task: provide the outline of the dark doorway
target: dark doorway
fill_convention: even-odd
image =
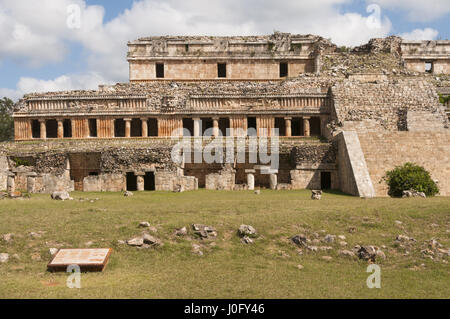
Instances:
[[[218,63],[218,78],[226,78],[227,76],[227,74],[226,63]]]
[[[293,136],[303,136],[304,132],[303,131],[303,122],[302,118],[293,118],[291,123],[292,135]]]
[[[114,129],[115,137],[125,137],[125,121],[122,119],[116,119],[114,122]]]
[[[310,135],[313,136],[320,136],[321,134],[321,122],[319,117],[312,117],[310,120]]]
[[[137,176],[132,172],[126,174],[127,191],[137,191]]]
[[[58,128],[58,124],[56,120],[47,120],[46,123],[46,128],[47,138],[57,138],[58,132],[57,134]]]
[[[187,132],[184,132],[184,136],[193,136],[193,130],[194,124],[193,119],[189,118],[184,118],[183,121],[183,129],[187,130],[189,133],[188,135]]]
[[[425,72],[428,73],[433,73],[433,62],[425,62]]]
[[[228,134],[227,129],[230,128],[230,119],[228,118],[220,118],[219,121],[219,129],[222,135],[224,136],[228,136]],[[219,134],[220,136],[220,133]]]
[[[252,129],[253,133],[248,132],[247,136],[254,136],[256,134],[257,124],[256,117],[248,117],[247,120],[247,126],[249,130]]]
[[[154,172],[146,172],[144,179],[144,190],[147,191],[154,191],[156,190],[155,183],[155,176]]]
[[[95,119],[89,119],[89,136],[92,137],[97,137],[97,120]]]
[[[65,119],[63,122],[64,139],[65,138],[71,138],[72,136],[72,129],[71,120],[69,119]]]
[[[131,137],[141,137],[142,135],[142,124],[140,119],[138,118],[133,118],[131,122],[131,129],[130,133]]]
[[[202,123],[202,136],[208,136],[212,136],[213,121],[212,118],[203,118],[201,119]],[[206,135],[205,134],[208,129],[209,129],[208,134]]]
[[[148,136],[151,137],[157,137],[158,135],[158,124],[157,119],[151,118],[153,119],[149,119],[147,123],[148,123]]]
[[[321,172],[321,189],[323,190],[327,190],[331,189],[331,173],[329,172]]]
[[[164,70],[164,64],[160,63],[157,63],[156,66],[156,78],[163,78],[165,77]]]
[[[278,133],[279,135],[277,136],[286,136],[286,127],[285,122],[286,122],[284,118],[275,118],[275,128],[279,130]]]
[[[280,75],[281,79],[283,77],[287,77],[288,75],[288,64],[285,62],[281,62],[280,65]]]
[[[32,138],[40,139],[40,122],[37,120],[33,120],[32,123]]]
[[[99,176],[99,173],[97,172],[89,172],[89,176]]]

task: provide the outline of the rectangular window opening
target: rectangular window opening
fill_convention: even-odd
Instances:
[[[218,77],[221,78],[226,78],[227,76],[227,74],[226,63],[218,63]]]
[[[428,73],[433,73],[433,62],[429,61],[430,62],[425,62],[425,72]]]
[[[165,77],[164,70],[164,64],[162,63],[157,63],[156,66],[156,77],[159,78],[163,78]]]
[[[280,65],[280,76],[281,78],[289,76],[288,75],[288,63],[284,62],[281,62]]]
[[[95,119],[89,119],[89,136],[92,137],[97,137],[97,120]]]

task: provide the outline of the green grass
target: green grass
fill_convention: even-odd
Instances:
[[[29,200],[0,200],[0,235],[13,232],[16,236],[11,244],[0,240],[0,253],[10,253],[10,262],[0,265],[0,298],[450,298],[449,264],[423,258],[420,252],[426,240],[436,238],[445,247],[449,248],[450,210],[450,198],[440,197],[425,199],[397,199],[383,198],[366,200],[334,193],[326,193],[321,201],[311,201],[309,191],[264,191],[258,196],[250,192],[221,192],[201,190],[197,192],[175,193],[137,193],[128,199],[117,193],[73,193],[74,201],[60,202],[50,200],[48,195],[35,195]],[[368,289],[366,285],[367,273],[367,262],[347,259],[338,255],[339,245],[333,243],[334,251],[297,254],[297,247],[288,241],[291,236],[301,233],[309,235],[322,230],[321,237],[327,234],[345,235],[349,250],[356,244],[385,245],[386,260],[380,261],[382,289]],[[103,273],[83,273],[81,277],[82,289],[68,289],[66,285],[67,273],[48,273],[45,267],[51,258],[47,249],[59,243],[65,248],[84,248],[87,241],[93,241],[92,248],[114,248],[109,265]],[[218,228],[218,237],[213,245],[205,241],[204,257],[191,253],[192,243],[200,243],[196,238],[175,238],[174,229],[193,224],[202,223]],[[117,240],[125,240],[142,233],[137,224],[142,221],[147,221],[159,229],[156,236],[164,241],[164,246],[157,249],[138,249],[118,244]],[[253,245],[243,245],[235,233],[241,224],[252,224],[261,235]],[[394,246],[395,236],[403,234],[417,238],[417,244],[407,257]],[[42,238],[30,239],[28,233],[43,231]],[[37,252],[41,254],[42,261],[32,261],[31,255]],[[80,202],[79,198],[100,199],[94,203]],[[334,257],[330,263],[320,258],[326,255]],[[348,233],[349,226],[357,227],[355,233]],[[411,269],[422,264],[426,265],[418,270]],[[396,225],[395,220],[403,221],[403,225]],[[297,269],[298,264],[305,266],[302,270]],[[11,257],[18,253],[20,260]]]

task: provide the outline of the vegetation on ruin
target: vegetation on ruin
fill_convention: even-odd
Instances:
[[[14,124],[12,116],[14,106],[14,102],[10,99],[5,97],[2,99],[0,99],[0,141],[5,141],[12,140],[14,133]]]
[[[406,163],[402,166],[398,166],[392,170],[387,172],[384,178],[389,188],[388,194],[393,197],[400,197],[403,195],[403,191],[410,190],[414,190],[418,192],[422,192],[426,194],[426,196],[434,196],[439,193],[439,189],[437,185],[431,177],[429,172],[424,169],[424,168],[413,163]]]
[[[311,191],[275,191],[263,190],[259,196],[251,192],[226,192],[201,190],[197,192],[173,193],[155,192],[137,193],[126,199],[121,193],[72,193],[73,201],[51,201],[49,195],[33,195],[31,199],[19,200],[0,200],[0,236],[9,233],[15,234],[10,244],[0,239],[0,253],[9,253],[10,261],[0,265],[0,298],[371,298],[449,298],[448,258],[439,261],[424,257],[421,251],[426,242],[435,237],[445,248],[449,248],[450,199],[445,197],[401,199],[391,198],[362,199],[334,193],[325,193],[321,201],[310,200]],[[114,252],[104,273],[86,273],[81,275],[82,290],[66,288],[67,273],[48,273],[45,268],[51,258],[48,250],[52,247],[82,248],[88,247],[97,248],[112,247]],[[381,247],[387,258],[376,262],[381,268],[381,289],[368,289],[366,283],[368,262],[343,257],[338,254],[339,249],[351,249],[356,245],[375,245]],[[305,248],[300,256],[297,247],[288,240],[297,233],[311,237],[317,231],[323,239],[326,234],[345,235],[347,246],[320,242],[319,246],[333,246],[331,251],[308,252]],[[157,249],[137,249],[117,242],[139,236],[144,229],[137,227],[141,221],[147,221],[158,230],[153,235],[164,241],[164,246]],[[218,230],[218,238],[212,242],[195,239],[189,226],[194,223],[209,224]],[[259,236],[252,245],[241,244],[236,231],[242,223],[255,226]],[[394,239],[400,234],[417,239],[408,253],[397,246]],[[178,237],[174,235],[175,228],[189,227],[189,237]],[[202,246],[203,256],[192,254],[192,247],[194,243]],[[32,239],[29,232],[41,232],[41,237]],[[332,257],[331,261],[323,260],[323,255]],[[88,198],[95,201],[80,201],[79,198]]]
[[[450,95],[446,95],[448,96],[441,94],[439,94],[439,98],[440,102],[441,103],[445,105],[446,104],[450,101]]]

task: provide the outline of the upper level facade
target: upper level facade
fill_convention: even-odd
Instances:
[[[263,36],[217,37],[154,37],[142,38],[128,43],[128,57],[130,77],[130,81],[165,80],[273,80],[297,76],[303,73],[315,73],[320,69],[318,57],[321,49],[326,48],[332,49],[336,47],[327,40],[317,36],[292,35],[288,33],[274,33],[273,35]]]
[[[442,74],[450,74],[450,40],[430,41],[411,41],[403,40],[401,43],[401,54],[406,68],[412,71],[423,73]]]

